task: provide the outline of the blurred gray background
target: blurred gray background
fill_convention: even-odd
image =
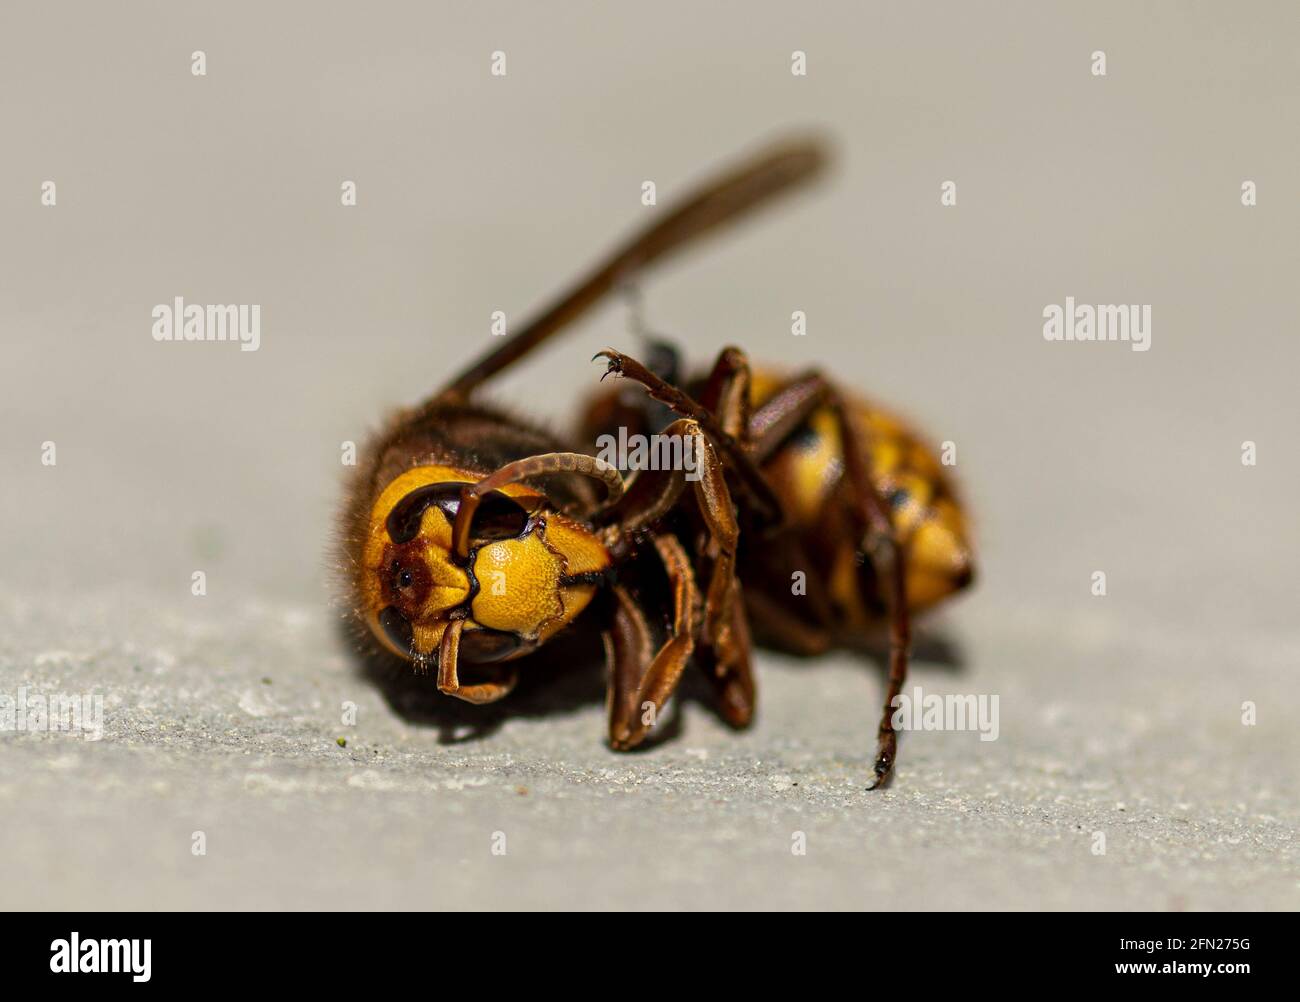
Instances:
[[[1271,908],[1300,906],[1296,765],[1299,755],[1295,294],[1300,20],[1292,3],[695,4],[5,4],[0,14],[0,470],[0,693],[99,693],[106,699],[104,741],[63,734],[0,733],[4,908],[410,907]],[[598,666],[581,666],[477,719],[440,703],[401,712],[361,672],[334,630],[325,553],[340,481],[340,442],[361,439],[389,406],[416,401],[488,345],[490,313],[523,317],[653,211],[639,204],[641,181],[657,182],[660,207],[709,169],[787,129],[810,125],[834,137],[839,160],[827,182],[660,270],[642,287],[649,324],[683,342],[697,365],[733,341],[772,366],[819,367],[958,445],[958,474],[974,515],[982,575],[977,588],[923,628],[963,652],[959,671],[920,659],[913,679],[930,691],[999,694],[1002,737],[984,744],[969,732],[907,735],[893,789],[867,794],[880,671],[847,655],[809,664],[763,654],[759,724],[737,736],[688,698],[674,738],[643,754],[618,757],[604,747]],[[626,308],[614,301],[496,386],[494,396],[562,426],[599,377],[593,350],[632,344]],[[150,309],[173,300],[262,305],[262,348],[154,342]],[[1042,310],[1065,301],[1151,304],[1154,346],[1045,343]],[[809,335],[790,336],[791,310],[807,311]],[[791,51],[807,52],[808,76],[790,74]],[[340,206],[342,181],[357,182],[358,205]],[[943,181],[958,183],[958,205],[940,206]],[[1258,466],[1241,465],[1242,441],[1257,442]],[[507,76],[488,73],[493,50],[506,52]],[[1093,571],[1107,572],[1108,596],[1091,596]],[[190,75],[192,51],[206,52],[207,76]],[[1243,181],[1258,185],[1258,206],[1242,207]],[[358,704],[356,727],[339,722],[344,701]],[[196,569],[207,573],[208,595],[190,595]],[[44,441],[57,443],[57,467],[41,465]],[[1092,51],[1106,52],[1106,77],[1091,74]],[[57,206],[40,204],[45,180],[57,183]]]

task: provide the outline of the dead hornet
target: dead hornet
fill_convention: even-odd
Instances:
[[[657,341],[648,366],[612,349],[603,353],[608,370],[643,385],[646,395],[611,394],[594,402],[581,422],[588,441],[607,434],[695,434],[705,445],[705,474],[687,502],[681,475],[636,473],[620,501],[616,485],[604,508],[593,506],[581,527],[603,550],[582,587],[612,589],[613,621],[604,634],[610,668],[610,739],[615,748],[631,747],[643,738],[654,715],[637,714],[647,705],[658,708],[672,694],[691,650],[717,689],[722,717],[738,728],[751,721],[756,700],[749,653],[751,620],[761,643],[806,656],[839,647],[864,648],[888,624],[889,676],[872,786],[888,782],[897,756],[892,704],[906,678],[911,616],[970,583],[973,565],[961,508],[935,454],[904,423],[812,372],[789,378],[752,370],[740,349],[726,348],[707,377],[681,382],[675,350]],[[633,240],[529,326],[461,375],[434,401],[463,411],[472,390],[570,323],[614,287],[627,284],[664,253],[781,190],[819,174],[827,158],[819,144],[805,141],[780,145],[703,188],[665,219]],[[374,537],[386,510],[380,488],[389,478],[377,471],[365,475],[359,495],[381,500],[349,511],[354,553],[371,552],[354,564],[358,608],[381,640],[418,663],[428,662],[435,633],[443,637],[439,657],[456,656],[440,618],[419,630],[387,603],[382,576],[406,565],[387,563]],[[672,636],[651,660],[645,616],[610,571],[636,553],[636,540],[649,530],[675,590]],[[512,654],[535,644],[551,633],[515,622],[500,641]],[[710,581],[700,627],[691,625],[695,574]],[[496,473],[488,485],[491,489],[531,474]],[[473,594],[457,591],[458,608],[476,612]],[[609,464],[582,456],[613,485]],[[465,636],[478,627],[504,629],[477,618]],[[452,539],[468,530],[452,523]],[[545,579],[564,587],[564,574]],[[395,504],[406,486],[392,490]]]
[[[652,439],[669,422],[693,419],[718,446],[737,505],[741,529],[734,565],[748,618],[759,644],[808,657],[836,648],[869,649],[887,631],[889,651],[888,683],[878,731],[873,787],[890,779],[898,751],[892,715],[906,678],[912,617],[971,584],[975,565],[962,506],[936,452],[903,420],[813,371],[787,376],[751,366],[740,348],[725,348],[707,375],[682,379],[677,351],[663,340],[651,339],[646,364],[611,349],[597,354],[607,360],[607,371],[640,383],[646,392],[615,391],[592,401],[581,422],[586,441]],[[736,680],[718,677],[724,718],[741,727],[753,716],[754,690],[746,656],[714,660],[712,671],[727,670]],[[705,524],[684,504],[664,518],[699,568],[712,567]],[[817,143],[803,145],[804,160],[821,163],[826,157]]]
[[[608,733],[612,747],[626,750],[642,742],[693,654],[719,687],[728,720],[745,724],[753,710],[748,631],[734,572],[739,530],[728,481],[742,485],[756,510],[779,513],[779,503],[737,442],[686,416],[671,423],[666,431],[694,444],[698,476],[671,469],[637,472],[625,482],[616,466],[574,449],[541,427],[471,398],[479,387],[614,290],[705,232],[713,231],[815,173],[823,163],[819,150],[799,143],[780,146],[716,179],[628,243],[547,310],[420,405],[398,412],[361,452],[340,514],[339,568],[345,581],[350,615],[368,640],[424,672],[435,672],[439,691],[473,703],[491,703],[512,691],[523,659],[590,610],[603,635],[608,667]],[[703,527],[708,568],[702,598],[692,557],[668,525],[670,515],[688,503]]]
[[[756,640],[762,645],[808,657],[836,648],[869,649],[887,623],[889,651],[888,685],[878,732],[873,788],[889,781],[897,756],[897,736],[891,720],[907,674],[911,617],[972,583],[974,570],[963,510],[936,454],[903,421],[862,398],[844,391],[816,370],[791,377],[751,368],[743,352],[733,346],[723,350],[710,373],[679,388],[677,353],[668,343],[653,342],[653,369],[613,349],[602,352],[608,370],[642,385],[646,392],[631,396],[616,392],[593,400],[582,421],[588,435],[652,435],[667,415],[696,421],[724,447],[729,466],[749,480],[762,477],[778,501],[780,513],[775,519],[737,483],[742,528],[735,567]],[[685,539],[698,537],[697,519],[677,531]],[[732,468],[737,449],[744,458]]]

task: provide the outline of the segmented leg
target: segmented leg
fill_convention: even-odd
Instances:
[[[732,624],[724,643],[718,649],[706,644],[696,651],[696,658],[715,689],[720,710],[725,720],[734,727],[746,727],[752,719],[756,701],[756,688],[751,659],[752,645],[747,614],[747,596],[737,577],[730,610]],[[728,346],[721,351],[700,395],[700,404],[713,413],[723,431],[737,441],[743,450],[747,447],[750,404],[751,373],[747,358],[739,348]]]
[[[762,463],[772,455],[780,445],[818,409],[826,404],[827,383],[820,375],[812,374],[795,380],[784,387],[762,405],[751,417],[748,430],[751,453],[755,462]]]
[[[580,453],[551,453],[526,458],[507,464],[477,483],[466,487],[462,491],[452,530],[452,552],[463,560],[468,554],[473,517],[484,496],[503,486],[537,476],[560,473],[570,473],[600,480],[607,489],[606,505],[614,505],[624,494],[624,484],[620,473],[616,468],[598,458]]]
[[[611,628],[604,633],[607,662],[610,674],[607,701],[610,745],[616,750],[630,750],[644,740],[678,685],[681,675],[693,649],[693,609],[698,599],[690,563],[676,538],[666,534],[655,537],[655,545],[667,573],[673,594],[673,619],[671,635],[652,657],[650,635],[644,614],[624,587],[614,585],[612,592],[615,605]]]
[[[890,616],[890,642],[889,671],[885,704],[879,728],[873,788],[886,784],[891,776],[897,753],[897,735],[892,725],[893,705],[905,682],[910,644],[910,619],[905,597],[906,567],[905,548],[889,519],[887,502],[876,489],[869,470],[870,459],[854,423],[852,412],[828,380],[813,372],[791,383],[755,413],[750,423],[753,456],[759,463],[773,452],[793,430],[801,425],[820,407],[830,407],[836,418],[844,461],[856,518],[863,535],[863,545],[883,575]]]
[[[763,418],[756,422],[750,408],[751,370],[746,356],[741,349],[729,346],[721,352],[700,395],[700,403],[714,412],[725,431],[736,439],[750,456],[749,461],[762,476],[760,463],[770,455],[771,447],[765,443],[761,457],[756,455],[754,433],[772,419],[773,408],[765,407]],[[815,628],[777,606],[775,600],[751,589],[746,595],[747,604],[762,606],[766,611],[761,619],[764,629],[771,635],[780,634],[778,641],[782,646],[800,653],[820,653],[833,647],[835,618],[821,576],[815,574],[805,581],[807,606],[821,629]],[[765,567],[777,569],[776,577],[785,582],[794,570],[808,570],[813,564],[797,534],[780,534],[762,543],[766,552]],[[790,409],[791,396],[777,394],[782,399],[775,410],[784,413]],[[777,608],[775,629],[769,631],[767,613]],[[794,636],[800,628],[808,633],[808,639]],[[782,438],[795,428],[790,425],[783,429]],[[793,400],[801,399],[805,394],[795,392]]]
[[[739,442],[725,431],[713,413],[683,391],[668,384],[635,359],[612,349],[605,349],[593,357],[607,359],[606,375],[617,374],[641,384],[651,398],[665,404],[676,413],[696,421],[736,473],[738,486],[743,490],[755,514],[770,526],[778,525],[783,517],[779,501],[755,464],[751,462]]]
[[[730,627],[723,635],[718,648],[704,643],[696,647],[696,659],[714,688],[719,710],[723,718],[730,726],[741,728],[748,726],[752,719],[756,704],[756,686],[751,662],[752,645],[747,614],[746,598],[738,580],[730,605]]]
[[[700,403],[716,416],[723,430],[744,448],[748,447],[748,428],[750,417],[751,370],[746,356],[741,349],[728,345],[719,355],[700,395]]]
[[[694,655],[716,692],[721,715],[733,726],[742,727],[751,721],[757,696],[751,660],[752,646],[741,585],[735,578],[733,558],[725,545],[722,563],[714,562],[705,610],[705,625]],[[749,417],[750,370],[744,353],[733,347],[721,351],[699,403],[671,385],[652,369],[623,354],[607,350],[598,356],[609,360],[609,369],[642,384],[651,398],[694,420],[733,456],[733,465],[744,461],[743,451]],[[764,499],[779,522],[780,507],[759,470],[746,462],[751,493]],[[676,502],[676,494],[663,497],[655,514],[662,514]],[[726,491],[725,476],[717,475],[715,493]],[[700,501],[708,523],[707,498]],[[719,534],[718,526],[708,526],[716,538]],[[733,523],[728,504],[726,522]],[[722,585],[731,583],[725,593]]]
[[[509,672],[505,681],[463,685],[459,682],[458,673],[459,639],[464,625],[464,619],[455,619],[448,624],[439,646],[438,687],[442,693],[476,704],[484,704],[494,702],[509,694],[517,684],[517,672],[512,668],[505,669]]]
[[[906,561],[904,548],[889,519],[887,504],[875,487],[869,473],[869,457],[853,423],[852,414],[833,386],[821,374],[813,373],[791,383],[754,413],[748,423],[747,450],[729,436],[724,440],[736,447],[722,450],[740,480],[747,482],[763,478],[758,466],[820,407],[829,407],[836,418],[853,505],[862,544],[882,573],[890,617],[890,655],[885,704],[879,728],[872,789],[886,784],[891,777],[897,753],[897,735],[892,724],[893,704],[905,683],[910,642],[910,620],[905,597]],[[686,394],[665,384],[633,360],[609,350],[598,355],[608,358],[610,369],[644,384],[651,397],[662,402],[680,414],[708,414],[704,407]],[[699,422],[713,434],[725,433],[720,424],[710,418]],[[725,388],[727,380],[720,375],[718,385]]]
[[[716,648],[724,645],[732,624],[731,609],[736,591],[735,563],[739,532],[723,466],[708,436],[695,420],[681,417],[660,434],[679,437],[682,441],[697,444],[698,479],[687,481],[685,470],[641,470],[632,477],[623,502],[607,510],[602,519],[616,525],[626,538],[650,528],[676,505],[687,483],[691,484],[707,535],[707,556],[713,561],[705,600],[703,630],[710,646]]]

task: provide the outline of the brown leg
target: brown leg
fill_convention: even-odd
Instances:
[[[733,727],[745,727],[752,721],[756,700],[756,690],[751,661],[752,645],[742,584],[737,580],[730,602],[731,625],[721,645],[715,649],[707,641],[696,650],[696,659],[715,690],[721,715]],[[714,415],[724,433],[736,440],[742,449],[746,448],[751,376],[747,358],[739,348],[727,347],[721,351],[700,395],[699,403]]]
[[[689,561],[675,537],[665,534],[654,539],[673,590],[673,622],[671,636],[651,658],[649,630],[643,612],[622,586],[612,588],[615,605],[613,625],[604,635],[610,677],[607,701],[610,745],[616,750],[630,750],[643,741],[676,688],[694,646],[692,616],[697,594]]]
[[[697,422],[736,474],[738,483],[756,515],[770,526],[778,525],[783,517],[780,503],[757,467],[749,458],[741,444],[725,431],[713,413],[683,391],[666,383],[635,359],[607,348],[594,357],[607,359],[606,376],[613,372],[641,384],[652,398],[667,406],[676,413]]]
[[[622,502],[604,512],[604,520],[617,526],[622,537],[627,540],[652,526],[675,506],[687,483],[691,484],[707,535],[706,556],[713,561],[705,601],[703,631],[711,647],[719,648],[724,645],[732,623],[730,612],[735,586],[735,563],[739,531],[723,467],[708,436],[695,420],[683,418],[672,423],[659,434],[679,436],[684,442],[698,442],[698,479],[687,482],[684,470],[640,470],[630,479],[628,490]]]
[[[820,375],[812,374],[797,379],[783,388],[761,406],[751,417],[748,430],[755,462],[762,463],[778,448],[791,433],[808,419],[814,411],[826,404],[826,397],[829,387]]]
[[[742,587],[738,581],[730,605],[731,627],[726,631],[722,646],[716,649],[707,644],[701,644],[696,650],[696,659],[714,688],[720,714],[731,727],[742,728],[748,726],[752,720],[756,703],[756,688],[751,661],[752,645]]]
[[[681,416],[695,419],[716,441],[729,466],[736,474],[748,500],[757,506],[756,513],[772,527],[784,521],[780,501],[772,491],[760,469],[760,461],[749,455],[753,445],[751,436],[750,393],[752,375],[746,355],[739,348],[727,347],[720,353],[697,401],[683,391],[667,383],[638,361],[611,349],[598,353],[595,357],[608,359],[607,373],[617,373],[643,385],[649,396]]]
[[[614,504],[623,496],[624,483],[618,470],[598,458],[580,453],[551,453],[526,458],[507,464],[477,483],[466,487],[461,493],[459,505],[452,529],[452,552],[463,560],[468,555],[473,517],[485,496],[500,487],[536,476],[560,473],[570,473],[600,480],[607,489],[606,506]]]
[[[888,515],[888,506],[875,487],[869,473],[869,456],[857,433],[851,412],[829,381],[814,372],[790,384],[755,413],[750,423],[754,458],[760,463],[797,427],[821,407],[830,407],[837,419],[847,477],[864,546],[885,583],[890,616],[890,648],[888,681],[884,708],[879,729],[873,788],[887,784],[891,776],[897,753],[897,735],[892,725],[893,705],[905,682],[910,644],[910,619],[905,596],[906,566],[905,550]]]
[[[706,622],[701,641],[695,652],[696,660],[714,688],[720,713],[732,727],[745,727],[752,721],[756,696],[751,660],[751,642],[740,583],[734,579],[734,568],[728,556],[725,566],[714,565],[706,608]],[[747,359],[739,349],[730,346],[721,352],[701,396],[700,408],[717,422],[713,432],[738,440],[742,449],[748,425],[750,372]],[[635,360],[625,359],[630,364],[624,374],[636,376]],[[729,593],[721,594],[721,583],[731,581]],[[717,477],[720,487],[713,491],[725,489],[725,477]],[[661,393],[668,388],[665,383],[651,388]],[[687,399],[683,393],[678,400],[679,405]]]
[[[756,697],[751,661],[751,641],[740,582],[733,581],[732,590],[725,600],[725,610],[707,625],[695,651],[695,660],[715,690],[719,711],[724,720],[733,727],[746,727],[752,720]],[[724,433],[743,442],[749,417],[749,367],[744,353],[730,346],[721,352],[700,398],[700,404],[713,415]],[[705,610],[711,612],[719,607],[717,600],[711,600]],[[734,573],[730,568],[722,572],[729,577]],[[723,615],[726,620],[719,629]],[[711,583],[720,579],[714,576]]]
[[[443,635],[439,648],[438,687],[441,692],[474,704],[484,704],[494,702],[509,694],[517,683],[517,672],[511,668],[505,682],[492,682],[469,685],[461,685],[458,678],[458,659],[460,635],[464,625],[464,619],[456,619],[449,623]]]
[[[739,442],[742,448],[747,448],[750,416],[750,404],[751,373],[747,358],[740,349],[729,346],[722,350],[699,398],[700,404],[716,416],[724,432]]]

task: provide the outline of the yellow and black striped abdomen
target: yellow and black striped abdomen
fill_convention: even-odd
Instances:
[[[907,552],[907,603],[914,612],[931,606],[972,581],[973,561],[964,512],[937,453],[899,418],[857,397],[845,395],[875,486],[888,503],[891,520]],[[857,546],[844,544],[851,539],[841,437],[836,417],[828,406],[816,411],[765,463],[762,470],[783,502],[791,530],[803,537],[810,552],[828,562],[824,569],[833,597],[852,627],[878,618],[879,595],[863,596]],[[756,407],[776,393],[784,383],[764,374],[755,374],[752,398]]]

